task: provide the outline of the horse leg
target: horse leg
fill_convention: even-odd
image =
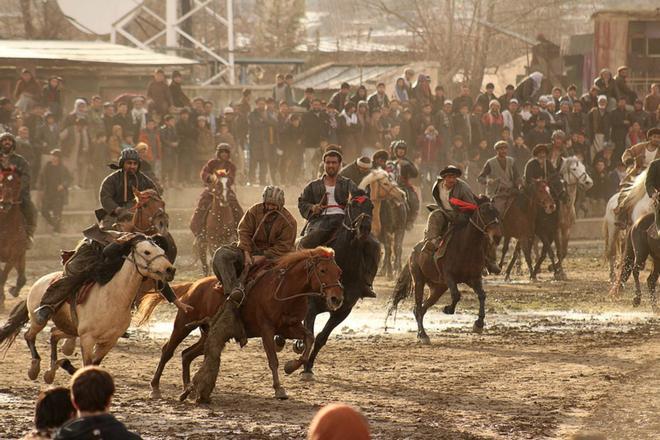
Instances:
[[[394,262],[394,271],[396,277],[400,273],[402,266],[403,241],[405,233],[405,227],[400,227],[395,234],[395,240],[394,255],[395,253]]]
[[[448,314],[454,314],[456,306],[461,299],[461,295],[457,284],[451,276],[445,276],[446,284],[450,291],[452,299],[452,304],[448,305],[443,308],[443,313]]]
[[[160,379],[166,364],[172,357],[176,349],[192,330],[193,329],[175,320],[174,328],[170,337],[162,347],[161,352],[161,356],[156,370],[150,383],[151,391],[150,397],[153,399],[161,399],[161,394],[159,388]]]
[[[62,339],[71,337],[55,327],[52,327],[51,330],[50,341],[51,355],[51,359],[50,368],[44,374],[44,379],[45,383],[49,384],[53,383],[56,372],[59,366],[58,361],[58,355],[57,350],[58,342]]]
[[[505,236],[503,240],[501,257],[499,262],[499,266],[503,268],[505,258],[508,251],[511,238],[512,237],[506,236]]]
[[[384,242],[383,242],[385,250],[384,255],[384,270],[386,278],[390,281],[392,280],[392,242],[390,234],[385,232],[383,234],[384,238]]]
[[[639,278],[639,274],[643,267],[649,255],[650,251],[647,240],[641,239],[635,240],[636,236],[638,239],[639,237],[632,233],[631,238],[633,240],[634,258],[634,262],[632,268],[632,272],[635,284],[635,296],[633,299],[633,306],[638,307],[641,303],[641,288]],[[653,270],[655,272],[655,264]],[[650,280],[652,274],[649,277]]]
[[[447,290],[447,286],[444,284],[440,284],[438,285],[430,285],[430,294],[428,298],[423,302],[422,309],[422,316],[424,316],[427,311],[434,305],[435,305],[444,292]]]
[[[548,252],[547,245],[545,240],[543,240],[543,246],[541,251],[538,255],[538,258],[533,270],[533,277],[535,278],[537,275],[546,256]]]
[[[657,268],[659,264],[654,261],[654,266],[653,270],[649,276],[647,280],[647,285],[649,290],[651,306],[653,312],[657,312],[658,306],[657,308],[656,289],[657,282],[659,275],[660,277],[660,272]]]
[[[45,326],[40,326],[35,323],[31,321],[30,327],[24,336],[26,342],[31,353],[32,358],[31,365],[28,371],[28,376],[31,380],[35,380],[38,376],[40,371],[40,361],[41,359],[36,347],[36,338],[37,336]]]
[[[303,365],[307,364],[314,344],[314,335],[301,324],[297,323],[296,325],[287,329],[283,334],[286,338],[292,339],[293,338],[302,339],[304,342],[304,350],[299,359],[287,361],[285,364],[284,370],[287,375],[291,374]]]
[[[273,379],[273,387],[275,391],[275,398],[283,400],[288,399],[285,389],[281,385],[278,371],[279,363],[275,349],[274,339],[275,333],[271,326],[266,323],[262,323],[261,334],[263,348],[267,355],[269,367],[270,367]]]
[[[115,341],[110,342],[96,343],[94,349],[92,361],[92,365],[99,366],[103,360],[107,355],[112,348],[116,345],[117,339],[113,340]]]
[[[422,279],[421,271],[420,270],[418,276],[413,275],[415,302],[414,314],[418,328],[417,338],[420,343],[424,345],[430,345],[430,340],[424,328],[423,323],[424,316],[425,314],[423,306],[424,302],[424,289],[425,283]]]
[[[17,277],[16,282],[16,286],[10,287],[9,292],[13,297],[17,297],[19,294],[21,289],[25,286],[26,282],[26,274],[25,272],[26,268],[26,264],[25,255],[23,254],[19,259],[16,265]]]
[[[206,330],[201,330],[201,336],[199,340],[194,344],[187,348],[181,353],[182,361],[182,379],[184,391],[190,383],[190,366],[193,360],[205,353],[204,352],[204,345],[206,340],[207,334]]]
[[[67,356],[68,356],[72,355],[75,349],[76,337],[77,336],[68,336],[61,349],[62,353]]]
[[[469,284],[477,295],[479,302],[479,306],[478,319],[474,322],[473,327],[473,331],[477,333],[481,333],[483,331],[485,315],[485,306],[486,294],[483,288],[483,283],[480,277]]]
[[[13,267],[12,263],[8,261],[0,272],[0,310],[4,310],[4,300],[5,298],[4,287],[8,278],[9,273]]]

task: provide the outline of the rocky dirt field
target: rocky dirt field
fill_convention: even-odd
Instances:
[[[174,314],[173,306],[162,305],[148,328],[132,329],[130,339],[122,339],[103,364],[114,374],[117,388],[112,411],[132,429],[149,439],[302,439],[315,412],[328,402],[345,402],[360,408],[369,420],[374,439],[523,439],[570,438],[577,433],[596,432],[609,439],[658,439],[660,427],[660,316],[652,314],[646,295],[638,309],[631,306],[632,295],[629,286],[619,299],[608,298],[605,266],[595,246],[576,247],[566,265],[569,282],[553,282],[548,274],[532,285],[519,276],[509,285],[499,277],[488,278],[486,328],[483,334],[471,333],[477,309],[476,297],[466,290],[456,316],[443,315],[439,306],[428,313],[426,323],[433,345],[418,346],[409,302],[385,331],[384,319],[392,283],[380,278],[376,286],[380,298],[363,301],[332,337],[316,362],[316,381],[303,383],[297,374],[282,379],[291,399],[275,401],[265,357],[258,340],[253,340],[242,350],[232,344],[223,355],[222,369],[211,405],[200,406],[176,400],[181,389],[180,358],[176,355],[164,372],[161,400],[149,400],[149,383]],[[30,354],[20,337],[0,361],[0,439],[17,438],[30,429],[34,400],[44,383],[27,379]],[[30,264],[30,280],[56,267],[55,263]],[[38,347],[46,365],[47,341],[43,334]],[[189,279],[197,276],[192,269],[182,269],[178,279]],[[289,344],[279,356],[282,362],[293,357]],[[54,383],[65,386],[69,379],[62,370]],[[6,320],[7,311],[0,313],[0,320]],[[71,358],[80,365],[78,352]],[[191,344],[196,332],[183,345]],[[7,310],[17,301],[9,300]]]

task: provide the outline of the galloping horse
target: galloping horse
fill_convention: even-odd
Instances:
[[[505,214],[502,220],[502,228],[504,240],[500,266],[502,266],[508,249],[511,238],[517,238],[517,243],[512,258],[505,271],[505,280],[510,280],[510,273],[519,255],[521,249],[529,271],[529,276],[532,281],[536,279],[533,269],[531,254],[534,236],[535,220],[537,216],[537,211],[540,207],[545,213],[550,214],[555,211],[556,205],[546,182],[538,180],[518,194]]]
[[[159,281],[172,281],[175,270],[162,249],[149,238],[143,235],[139,235],[129,241],[114,244],[113,255],[108,255],[108,270],[119,269],[106,284],[96,282],[92,285],[82,303],[71,306],[63,306],[53,315],[52,320],[55,326],[51,331],[51,362],[50,369],[44,373],[44,382],[53,383],[56,367],[61,366],[71,373],[75,370],[68,360],[57,361],[57,342],[61,339],[79,337],[83,361],[83,365],[98,365],[109,352],[129,326],[131,319],[131,307],[139,291],[143,280],[149,278]],[[36,337],[45,326],[37,323],[33,314],[48,286],[61,275],[61,271],[42,276],[32,287],[26,300],[20,302],[12,311],[7,322],[0,330],[0,344],[11,345],[25,323],[30,322],[30,327],[24,336],[32,355],[32,363],[28,373],[29,379],[36,379],[40,370],[40,357],[36,348]]]
[[[422,251],[420,245],[415,246],[408,263],[398,277],[391,299],[391,304],[387,315],[388,317],[397,310],[398,305],[414,291],[415,297],[415,308],[414,313],[418,328],[417,338],[423,344],[431,344],[423,325],[424,315],[439,299],[446,290],[450,290],[452,302],[442,310],[447,314],[453,314],[461,296],[458,287],[458,283],[465,283],[475,291],[479,300],[479,313],[473,327],[474,331],[481,332],[484,326],[486,293],[483,288],[482,278],[488,244],[501,236],[499,214],[490,201],[479,200],[477,209],[473,212],[467,225],[456,226],[447,245],[445,256],[436,261],[435,256],[428,252]],[[429,285],[431,292],[430,296],[424,300],[424,285]]]
[[[196,240],[195,247],[205,275],[209,274],[209,268],[207,260],[207,253],[213,254],[221,245],[228,244],[236,240],[236,233],[237,221],[234,217],[233,211],[229,201],[230,197],[234,197],[228,184],[229,178],[224,170],[218,170],[212,177],[212,185],[210,192],[212,196],[212,202],[210,210],[206,218],[205,228],[203,233]]]
[[[19,292],[26,282],[25,268],[26,264],[27,234],[26,227],[20,204],[20,176],[12,170],[0,170],[0,244],[0,261],[5,263],[4,267],[0,274],[0,310],[4,310],[4,287],[11,270],[15,268],[17,273],[16,285],[9,288],[9,293],[14,297],[18,296]]]
[[[645,183],[647,171],[646,170],[636,176],[632,183],[627,185],[609,199],[603,221],[603,228],[605,244],[605,256],[609,263],[610,277],[610,282],[614,284],[616,277],[616,261],[619,256],[623,262],[625,255],[625,237],[627,234],[615,225],[616,219],[615,209],[618,204],[619,197],[622,192],[627,192],[626,199],[621,208],[631,213],[631,218],[633,224],[645,215],[653,211],[652,200],[646,192]]]
[[[559,202],[559,240],[557,248],[558,259],[561,263],[568,253],[568,244],[570,236],[570,229],[575,224],[576,216],[575,205],[578,187],[586,191],[590,189],[593,185],[593,181],[587,173],[585,166],[576,156],[571,156],[563,159],[559,173],[565,185],[567,200]]]
[[[379,240],[384,248],[383,270],[389,280],[401,270],[402,246],[406,228],[408,211],[405,192],[401,190],[395,182],[385,170],[377,169],[372,171],[360,182],[359,189],[365,190],[368,186],[370,190],[370,198],[374,206],[372,226],[372,232]]]
[[[274,265],[263,272],[257,270],[256,277],[248,291],[240,312],[248,338],[261,337],[273,378],[273,384],[276,398],[285,399],[287,395],[279,380],[277,355],[274,337],[279,335],[285,338],[295,338],[304,340],[304,351],[299,359],[285,363],[285,373],[289,375],[308,362],[314,339],[314,335],[301,324],[307,310],[309,297],[323,302],[330,311],[336,310],[343,302],[343,291],[340,281],[341,271],[334,259],[334,253],[330,248],[318,247],[311,250],[302,250],[288,254],[275,261]],[[159,384],[163,370],[178,346],[192,330],[199,327],[203,337],[182,353],[184,394],[180,398],[185,399],[192,388],[196,388],[199,401],[207,401],[214,387],[199,386],[194,377],[191,387],[190,378],[190,362],[203,353],[210,320],[224,303],[225,297],[215,277],[207,277],[192,283],[174,286],[175,293],[180,299],[195,308],[188,313],[177,313],[172,334],[163,347],[160,361],[151,383],[152,397],[160,398]],[[140,306],[141,321],[145,322],[162,299],[159,295],[146,298]]]

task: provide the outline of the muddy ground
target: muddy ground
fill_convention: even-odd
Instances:
[[[553,282],[546,274],[539,283],[530,284],[518,276],[513,284],[505,284],[500,277],[489,278],[486,288],[488,294],[486,329],[480,336],[471,332],[477,309],[476,297],[467,290],[455,316],[444,316],[438,306],[426,315],[432,346],[418,346],[409,302],[401,308],[396,322],[385,332],[383,322],[392,283],[379,278],[377,285],[378,299],[363,301],[332,337],[317,361],[315,383],[302,382],[296,374],[282,379],[291,399],[275,401],[265,357],[257,339],[240,351],[234,344],[223,355],[222,370],[211,405],[201,406],[176,400],[180,390],[180,359],[177,354],[165,370],[162,383],[163,400],[150,400],[148,385],[174,313],[172,306],[162,305],[149,329],[131,330],[131,339],[122,339],[103,364],[113,373],[118,387],[112,411],[132,429],[149,439],[304,439],[308,423],[321,405],[338,401],[350,403],[365,412],[375,439],[519,439],[568,438],[579,432],[600,432],[610,439],[657,439],[660,433],[660,317],[651,312],[646,295],[640,308],[632,308],[630,287],[619,299],[608,298],[605,267],[595,246],[577,248],[566,265],[570,282]],[[17,438],[30,429],[34,398],[45,384],[28,380],[29,352],[20,338],[0,362],[0,438]],[[32,281],[55,263],[30,264]],[[48,354],[45,334],[38,345],[45,363]],[[66,373],[60,372],[55,384],[67,385]],[[293,358],[289,344],[279,359]],[[195,272],[183,270],[179,278],[193,278]],[[7,312],[1,312],[0,319],[4,322]],[[73,355],[79,365],[79,353]]]

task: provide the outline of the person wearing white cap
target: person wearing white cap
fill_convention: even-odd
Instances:
[[[609,141],[610,137],[611,127],[610,115],[607,110],[608,102],[607,96],[603,95],[599,95],[597,99],[597,106],[591,109],[588,114],[587,127],[590,140],[592,144],[591,157],[595,157],[597,153],[602,150],[606,141]]]
[[[371,158],[366,156],[362,156],[357,159],[353,162],[341,169],[339,175],[347,178],[351,180],[358,186],[361,182],[364,177],[369,174],[372,168],[372,162]]]
[[[510,131],[514,138],[520,134],[522,127],[522,120],[521,116],[517,112],[519,104],[518,100],[515,98],[509,99],[508,107],[502,112],[502,116],[504,121],[504,127],[508,127]]]

